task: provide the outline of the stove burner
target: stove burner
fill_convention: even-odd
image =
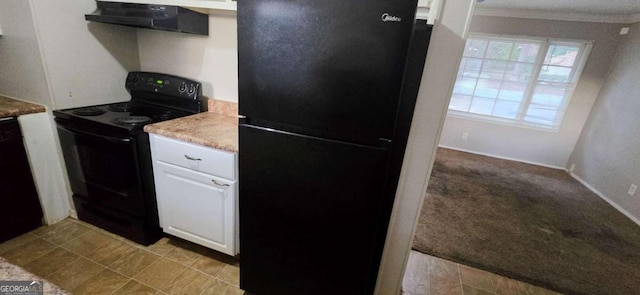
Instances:
[[[172,119],[177,117],[177,115],[170,111],[166,111],[159,115],[160,120],[167,120]]]
[[[122,125],[135,125],[143,123],[151,122],[151,118],[144,116],[125,116],[127,117],[123,117],[117,118],[115,119],[115,123]]]
[[[100,108],[94,107],[89,107],[85,108],[79,109],[73,111],[72,113],[76,115],[83,116],[95,116],[100,115],[106,112],[106,111]]]
[[[115,112],[126,112],[130,111],[130,104],[128,103],[119,103],[117,104],[113,104],[108,106],[108,109]]]

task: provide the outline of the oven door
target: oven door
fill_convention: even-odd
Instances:
[[[108,136],[70,126],[66,126],[63,122],[56,120],[62,149],[72,190],[76,196],[81,197],[94,204],[125,211],[138,216],[144,215],[144,203],[138,163],[138,158],[136,146],[136,137],[130,136]]]

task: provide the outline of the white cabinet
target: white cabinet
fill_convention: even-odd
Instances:
[[[166,233],[176,236],[230,255],[236,255],[238,251],[238,242],[236,162],[236,154],[192,144],[152,134],[150,135],[156,193],[159,215],[160,225]]]
[[[235,11],[237,9],[237,0],[107,0],[113,2],[121,2],[130,3],[147,4],[170,5],[187,7],[200,8]]]

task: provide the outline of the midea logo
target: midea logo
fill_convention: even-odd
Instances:
[[[383,13],[381,17],[382,21],[387,22],[401,22],[401,18],[396,16],[391,15],[388,13]]]

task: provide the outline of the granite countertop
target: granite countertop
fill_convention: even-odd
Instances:
[[[22,101],[5,97],[0,95],[0,118],[13,117],[27,114],[45,112],[46,110],[44,106],[32,103]]]
[[[209,112],[194,115],[148,125],[144,126],[144,131],[192,143],[236,153],[238,152],[238,117]]]

